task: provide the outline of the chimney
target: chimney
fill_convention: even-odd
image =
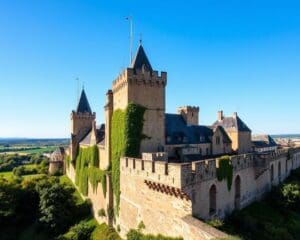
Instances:
[[[237,112],[234,112],[233,115],[234,118],[237,118]]]
[[[218,111],[217,116],[217,120],[219,121],[223,120],[223,111],[221,110],[222,111]]]

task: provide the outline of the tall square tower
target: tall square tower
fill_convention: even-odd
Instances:
[[[165,89],[167,82],[167,72],[160,72],[153,70],[141,44],[130,67],[125,69],[117,78],[113,83],[112,89],[113,93],[113,109],[116,110],[118,109],[125,110],[129,103],[139,104],[145,107],[146,111],[144,115],[144,123],[143,132],[148,138],[143,140],[141,144],[141,152],[155,152],[164,150],[165,140]]]

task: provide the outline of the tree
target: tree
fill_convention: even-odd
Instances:
[[[73,214],[73,210],[75,205],[73,195],[74,189],[61,184],[58,182],[51,184],[45,182],[38,185],[38,191],[40,198],[40,202],[39,206],[40,214],[39,222],[48,228],[52,233],[57,234],[67,229],[70,224],[73,220],[72,218]]]

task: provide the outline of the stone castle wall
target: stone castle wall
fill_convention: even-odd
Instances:
[[[284,150],[279,150],[267,156],[266,160],[258,159],[254,154],[247,154],[231,157],[233,169],[233,176],[231,190],[228,189],[226,180],[218,181],[216,177],[216,169],[218,165],[218,160],[214,159],[182,164],[176,164],[163,162],[129,158],[121,158],[121,190],[120,215],[117,221],[121,228],[121,234],[124,235],[130,228],[136,228],[140,221],[143,221],[146,227],[146,232],[153,233],[160,233],[171,236],[182,236],[186,239],[210,239],[214,237],[219,236],[220,232],[215,232],[202,222],[191,216],[203,219],[222,218],[231,212],[236,208],[242,208],[256,200],[260,199],[264,194],[270,190],[272,185],[277,185],[287,177],[292,169],[297,169],[300,165],[300,152],[295,152],[290,160],[288,151]],[[216,188],[216,212],[210,213],[210,197],[209,190],[214,184]],[[240,177],[240,193],[238,199],[236,195],[237,188],[236,181]],[[271,180],[271,168],[273,164],[273,177]],[[192,222],[199,227],[193,228]],[[279,164],[281,172],[279,173]],[[185,221],[188,218],[187,224]]]
[[[166,164],[162,162],[142,160],[127,158],[121,159],[121,170],[120,181],[121,185],[120,208],[120,213],[116,225],[120,225],[121,230],[120,234],[124,237],[130,229],[136,229],[139,223],[143,221],[145,228],[144,233],[161,234],[175,237],[182,236],[185,240],[200,239],[212,239],[218,237],[225,237],[226,235],[219,231],[190,216],[192,212],[192,203],[188,196],[181,190],[182,183],[179,180],[185,171],[185,165]]]

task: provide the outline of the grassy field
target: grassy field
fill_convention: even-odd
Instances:
[[[5,148],[2,146],[0,149],[0,153],[3,154],[20,154],[24,155],[31,154],[37,154],[50,153],[54,151],[57,147],[58,146],[45,146],[41,147],[23,146],[17,146],[13,147]]]
[[[12,178],[16,177],[15,176],[12,171],[8,171],[10,172],[0,172],[0,177],[8,179]],[[37,177],[42,175],[44,174],[32,174],[28,175],[24,175],[21,177],[25,179]],[[39,165],[35,164],[23,164],[25,165],[21,165],[23,166],[27,169],[33,169],[37,167]]]

